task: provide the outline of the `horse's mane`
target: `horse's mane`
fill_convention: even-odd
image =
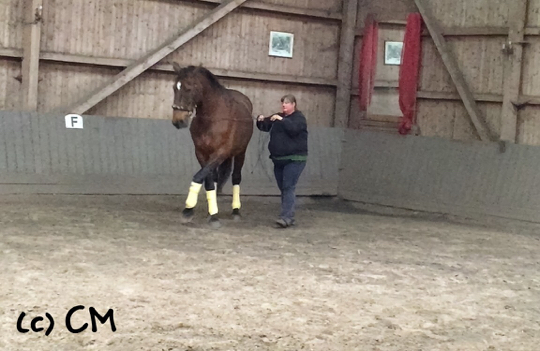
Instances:
[[[196,74],[199,73],[203,75],[210,83],[212,87],[217,88],[224,88],[218,80],[216,76],[213,74],[207,69],[201,66],[189,66],[182,69],[178,72],[178,75],[180,79],[185,78],[192,74]]]

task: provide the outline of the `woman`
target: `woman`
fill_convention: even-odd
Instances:
[[[282,108],[282,112],[273,115],[269,117],[259,115],[257,119],[257,125],[258,129],[264,132],[270,132],[270,141],[268,146],[270,153],[270,157],[274,164],[274,172],[278,186],[281,192],[281,212],[279,218],[275,221],[280,227],[285,228],[291,226],[295,223],[294,217],[295,213],[295,193],[296,185],[301,174],[305,167],[308,153],[308,147],[307,143],[308,135],[306,119],[302,112],[297,110],[296,101],[294,95],[286,95],[281,98]]]

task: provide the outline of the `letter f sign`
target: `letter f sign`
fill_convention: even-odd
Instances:
[[[83,120],[82,116],[75,114],[69,114],[65,116],[65,118],[66,128],[71,129],[83,129]]]

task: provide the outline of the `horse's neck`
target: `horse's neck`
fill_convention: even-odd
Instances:
[[[197,105],[197,111],[196,116],[200,116],[204,119],[210,120],[216,116],[219,116],[219,114],[212,113],[222,101],[223,97],[223,92],[220,92],[219,89],[208,86],[203,91],[202,97]],[[211,98],[207,97],[211,96]]]

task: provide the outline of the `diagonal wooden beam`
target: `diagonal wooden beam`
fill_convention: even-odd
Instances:
[[[195,24],[180,32],[177,36],[163,44],[157,49],[149,53],[132,64],[120,73],[114,77],[107,83],[90,94],[84,97],[72,105],[60,108],[57,112],[82,114],[128,83],[171,53],[215,23],[248,0],[224,0],[223,3],[207,14],[199,21]]]
[[[458,65],[457,61],[442,34],[441,28],[426,4],[426,0],[414,0],[421,14],[431,36],[451,77],[462,100],[472,123],[475,128],[478,135],[482,141],[493,141],[495,140],[490,129],[482,115]]]
[[[42,0],[24,0],[24,20],[23,43],[23,57],[21,70],[22,84],[22,109],[26,111],[36,111],[38,104],[38,87],[39,61],[41,41],[42,11]]]
[[[523,52],[523,48],[527,15],[528,0],[516,0],[511,8],[509,16],[510,22],[507,45],[509,50],[505,51],[508,55],[505,61],[503,95],[503,103],[501,111],[501,132],[500,139],[514,143],[516,142],[517,130],[518,111],[513,104],[518,103],[521,91],[521,84]]]

